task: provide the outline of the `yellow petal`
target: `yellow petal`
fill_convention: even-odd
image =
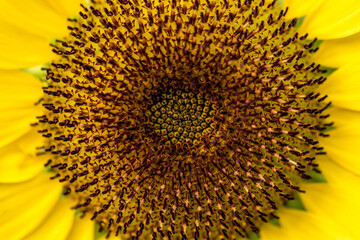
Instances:
[[[14,141],[26,133],[32,128],[30,125],[31,123],[36,122],[35,116],[41,114],[41,111],[35,109],[14,110],[10,110],[6,111],[6,116],[5,113],[1,113],[0,123],[2,127],[0,130],[0,145],[1,147],[10,143]]]
[[[55,206],[53,210],[50,214],[34,231],[24,238],[24,240],[37,240],[42,239],[61,240],[65,240],[70,231],[74,221],[74,210],[71,210],[71,207],[74,206],[74,201],[68,198],[61,198]]]
[[[39,80],[26,73],[19,71],[8,71],[0,70],[0,122],[1,126],[0,133],[0,148],[14,141],[26,133],[32,128],[30,124],[36,121],[36,116],[42,115],[42,110],[40,106],[35,106],[35,104],[42,96],[41,89],[41,85]]]
[[[330,75],[324,83],[319,89],[320,92],[329,96],[328,98],[334,106],[345,108],[358,111],[360,110],[360,80],[359,82],[360,74],[360,69],[357,62],[349,64],[340,68]]]
[[[62,5],[58,1],[42,0],[20,0],[14,1],[8,0],[0,1],[0,64],[0,68],[5,69],[12,69],[27,68],[44,64],[50,61],[57,56],[51,50],[49,39],[58,38],[62,38],[68,34],[67,25],[70,25],[67,21],[68,15],[68,7],[63,8],[63,12],[58,8]],[[74,3],[70,4],[70,9],[74,9],[74,4],[78,4],[80,1],[73,1]],[[65,0],[64,4],[68,3]]]
[[[15,109],[21,109],[26,108],[33,107],[35,103],[42,97],[43,93],[42,89],[43,85],[40,80],[25,72],[21,71],[12,71],[0,70],[0,109],[2,113],[4,110]]]
[[[325,150],[330,158],[335,161],[346,169],[350,171],[355,173],[360,174],[360,162],[359,158],[360,154],[360,123],[360,113],[358,112],[348,110],[335,107],[328,111],[331,117],[331,120],[335,122],[335,129],[329,132],[330,136],[331,137],[321,138],[321,145],[324,146]]]
[[[320,157],[320,168],[325,176],[327,183],[305,184],[301,187],[306,190],[306,193],[301,195],[302,201],[307,211],[292,210],[284,208],[280,209],[279,214],[281,228],[270,224],[265,224],[261,229],[261,240],[286,240],[290,239],[295,240],[312,239],[316,240],[341,239],[359,239],[357,215],[358,216],[360,212],[360,207],[358,203],[360,186],[360,177],[344,169],[331,160],[326,156]]]
[[[283,7],[285,10],[287,6],[289,8],[286,17],[287,19],[291,19],[308,15],[313,12],[322,4],[324,0],[311,1],[307,0],[284,0],[283,3]]]
[[[15,1],[9,0],[2,0],[0,3],[0,7],[3,11],[0,11],[0,21],[10,24],[18,28],[24,32],[26,32],[47,38],[54,37],[62,37],[67,31],[67,27],[68,23],[66,19],[66,16],[62,15],[57,12],[43,0],[19,0]]]
[[[339,38],[349,36],[360,31],[360,1],[356,0],[341,0],[343,1],[335,0],[327,0],[315,11],[307,17],[305,19],[301,27],[300,31],[303,33],[307,32],[311,38],[328,39]]]
[[[94,221],[92,221],[87,217],[81,218],[78,216],[76,216],[74,222],[73,226],[67,238],[67,240],[94,240],[95,226],[95,225]]]
[[[340,226],[348,232],[353,234],[351,239],[360,239],[360,233],[358,230],[358,217],[360,213],[360,206],[358,202],[360,195],[360,177],[346,170],[329,159],[326,161],[321,161],[320,166],[325,177],[329,183],[307,184],[304,188],[306,193],[301,195],[302,202],[307,210],[321,218],[327,219],[335,224]]]
[[[279,210],[278,214],[281,227],[278,227],[270,224],[266,224],[262,226],[260,232],[261,240],[321,240],[325,240],[356,239],[354,238],[348,238],[351,234],[339,225],[335,224],[330,220],[319,216],[310,212],[292,209],[284,209]]]
[[[36,156],[35,148],[42,145],[42,140],[40,136],[34,128],[27,133],[22,136],[18,139],[6,146],[0,148],[0,182],[2,183],[19,182],[31,179],[41,172],[43,170],[44,166],[43,166],[46,159],[43,157]]]
[[[51,48],[49,45],[49,41],[47,38],[25,32],[18,28],[12,25],[0,21],[0,69],[13,69],[26,68],[45,64],[53,59],[55,54],[51,52]]]
[[[8,184],[0,184],[0,236],[8,240],[17,240],[21,239],[39,225],[47,216],[51,212],[59,197],[62,188],[58,182],[49,180],[50,174],[41,174],[33,179],[24,183]],[[42,240],[47,238],[38,238]]]
[[[350,62],[360,62],[360,33],[357,33],[348,37],[337,39],[333,39],[324,41],[320,46],[320,48],[313,57],[315,61],[325,66],[337,68],[342,66]]]
[[[348,170],[340,165],[335,161],[328,156],[329,155],[319,156],[319,161],[320,169],[325,177],[326,179],[326,185],[328,185],[332,188],[341,191],[341,194],[347,197],[351,197],[354,200],[359,199],[360,189],[360,176]],[[357,193],[358,197],[355,196]],[[312,184],[307,184],[310,185]]]
[[[82,4],[85,6],[87,6],[87,4],[85,0],[59,0],[55,1],[51,0],[46,0],[47,4],[51,5],[52,7],[62,14],[67,16],[78,15],[79,10],[83,10],[83,8],[81,8],[80,4]]]

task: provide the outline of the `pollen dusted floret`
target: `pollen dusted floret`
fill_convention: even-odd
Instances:
[[[64,183],[64,192],[77,201],[77,207],[111,233],[129,239],[216,239],[244,237],[251,231],[258,232],[261,223],[276,217],[276,209],[295,196],[300,180],[309,178],[308,172],[317,168],[315,156],[324,153],[317,140],[329,125],[324,120],[329,116],[322,113],[330,105],[324,101],[326,97],[315,90],[324,80],[320,66],[309,61],[314,42],[295,32],[296,20],[285,21],[286,10],[281,10],[276,1],[246,0],[233,1],[225,0],[108,0],[103,2],[92,2],[89,7],[83,6],[79,19],[71,19],[70,34],[54,46],[54,50],[60,57],[46,69],[48,86],[44,88],[43,105],[46,109],[44,116],[38,116],[40,131],[47,140],[42,152],[52,154],[48,164],[55,173],[53,177]],[[212,128],[193,138],[196,144],[187,144],[186,139],[172,143],[163,140],[170,137],[156,130],[156,101],[164,100],[164,91],[191,93],[190,102],[197,96],[209,101],[211,109],[204,114],[204,129]],[[175,118],[174,109],[161,119]],[[203,112],[206,103],[198,105]],[[173,106],[167,102],[168,110]],[[195,118],[190,124],[196,125]]]

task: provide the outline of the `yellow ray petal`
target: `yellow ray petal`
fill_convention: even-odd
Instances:
[[[329,96],[328,98],[334,106],[345,108],[358,111],[360,108],[360,83],[359,79],[360,75],[360,69],[357,62],[350,64],[346,65],[340,68],[330,75],[324,83],[319,89],[319,91]]]
[[[355,173],[360,174],[360,162],[359,158],[360,154],[360,123],[360,113],[358,112],[348,110],[335,107],[328,111],[331,117],[331,120],[335,122],[335,129],[329,132],[330,137],[324,138],[321,139],[321,143],[330,158],[335,161],[346,169],[350,171]]]
[[[287,19],[291,19],[308,15],[315,11],[324,1],[324,0],[311,1],[297,0],[284,0],[283,3],[283,8],[286,9],[286,7],[289,7],[288,12],[286,16]]]
[[[41,65],[51,61],[55,54],[53,54],[47,38],[25,32],[18,28],[10,24],[5,23],[0,21],[0,69],[13,69],[26,68]]]
[[[49,174],[41,174],[33,179],[24,183],[8,184],[0,184],[0,236],[4,237],[8,240],[16,240],[21,239],[39,225],[46,217],[53,208],[58,200],[61,189],[60,184],[55,181],[49,181]]]
[[[94,221],[92,221],[87,217],[81,218],[78,216],[76,216],[74,222],[73,226],[67,238],[67,240],[94,240],[95,226],[95,225]]]
[[[327,161],[321,161],[320,166],[325,177],[329,183],[308,184],[304,186],[306,193],[301,195],[302,201],[306,209],[319,217],[327,219],[337,225],[339,225],[356,237],[351,239],[360,239],[360,233],[358,230],[358,221],[357,219],[360,213],[360,206],[357,201],[360,197],[360,177],[350,172],[328,159]]]
[[[32,128],[30,124],[36,121],[35,116],[37,115],[39,116],[42,112],[40,108],[39,109],[33,108],[35,109],[13,110],[9,110],[2,114],[0,119],[0,123],[2,127],[0,130],[0,147],[4,146],[14,141],[26,133]]]
[[[357,33],[348,37],[337,39],[333,39],[324,41],[320,46],[320,48],[313,57],[315,61],[325,66],[332,67],[336,67],[334,68],[340,67],[350,62],[360,62],[360,33]]]
[[[334,0],[327,0],[315,11],[307,17],[305,19],[300,29],[301,32],[303,33],[307,32],[311,38],[328,39],[339,38],[349,36],[360,31],[360,1],[356,0],[348,0],[344,1]]]
[[[50,214],[34,231],[24,238],[24,240],[37,240],[42,239],[61,240],[65,240],[70,231],[74,221],[74,210],[70,210],[74,203],[70,198],[61,198],[55,206],[53,210]]]
[[[67,18],[69,17],[67,12],[61,14],[55,6],[51,6],[49,3],[56,5],[59,1],[39,0],[34,0],[30,1],[26,0],[10,1],[12,0],[4,0],[0,2],[0,64],[0,68],[7,69],[26,68],[43,64],[48,62],[56,56],[51,51],[49,44],[49,39],[54,38],[62,38],[68,34],[67,25],[68,25]],[[78,0],[71,4],[69,3],[71,10]],[[66,6],[65,11],[68,11]]]
[[[29,131],[31,128],[30,124],[36,121],[36,116],[42,115],[41,107],[34,104],[36,102],[40,99],[42,95],[41,84],[39,80],[26,73],[19,71],[8,71],[0,70],[0,122],[1,126],[0,133],[0,147],[7,145]]]
[[[58,13],[43,0],[19,0],[15,1],[7,0],[2,0],[0,3],[0,7],[3,11],[0,11],[0,21],[3,22],[8,23],[20,29],[24,32],[26,32],[47,38],[56,37],[62,37],[67,31],[67,27],[68,23],[65,16]]]
[[[78,12],[83,9],[80,6],[80,4],[83,4],[85,6],[87,6],[87,4],[85,0],[59,0],[55,1],[51,0],[43,0],[45,1],[60,13],[66,16],[78,15]]]
[[[359,197],[354,197],[354,194],[360,194],[360,176],[348,170],[340,165],[332,159],[327,155],[323,155],[318,158],[320,167],[321,170],[326,179],[326,184],[335,189],[339,189],[344,196],[345,193],[346,197],[352,196],[355,201]]]
[[[23,181],[28,180],[34,177],[42,171],[44,167],[45,157],[36,156],[36,147],[41,146],[42,142],[41,136],[37,133],[36,129],[32,129],[27,133],[22,136],[18,139],[6,146],[0,148],[0,183],[20,182]]]
[[[2,113],[4,110],[13,109],[20,109],[24,108],[33,107],[35,102],[37,102],[42,96],[43,91],[42,90],[43,85],[39,79],[37,79],[31,75],[22,71],[12,71],[0,70],[0,109]]]
[[[330,220],[319,216],[310,212],[303,211],[291,209],[281,209],[278,214],[280,218],[280,223],[281,227],[274,226],[270,224],[266,224],[262,226],[260,232],[261,240],[302,240],[306,239],[313,240],[329,240],[350,239],[354,239],[350,233],[340,226],[334,223]]]

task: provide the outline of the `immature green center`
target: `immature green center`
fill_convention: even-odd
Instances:
[[[212,116],[214,116],[216,112],[213,105],[210,101],[208,96],[183,90],[171,90],[158,95],[157,95],[151,103],[149,110],[145,113],[150,119],[150,124],[157,134],[164,137],[167,145],[179,143],[185,143],[195,144],[199,143],[200,138],[213,132],[215,125],[212,120]]]

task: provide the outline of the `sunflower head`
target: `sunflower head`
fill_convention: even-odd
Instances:
[[[53,50],[60,57],[46,69],[48,86],[44,88],[44,116],[39,116],[40,130],[47,139],[43,151],[51,153],[50,165],[59,181],[64,183],[65,193],[76,200],[76,206],[112,233],[133,238],[214,239],[244,237],[250,232],[258,232],[261,223],[277,217],[275,211],[300,191],[299,181],[310,178],[308,173],[316,168],[315,156],[323,153],[317,139],[327,127],[323,113],[329,104],[324,101],[327,97],[316,92],[316,87],[325,80],[318,65],[309,60],[315,41],[308,41],[295,31],[296,19],[289,21],[283,20],[287,10],[281,10],[276,1],[211,1],[207,0],[179,1],[155,1],[151,0],[109,1],[94,2],[88,7],[84,6],[79,18],[70,20],[69,35],[55,44]]]

